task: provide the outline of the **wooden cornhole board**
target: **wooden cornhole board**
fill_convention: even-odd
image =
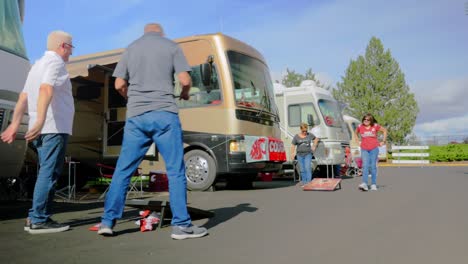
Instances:
[[[160,221],[158,227],[161,228],[162,224],[165,219],[165,214],[168,213],[167,217],[171,217],[172,215],[170,208],[170,204],[169,201],[161,200],[128,200],[125,205],[131,207],[137,208],[139,209],[160,212]],[[192,218],[197,219],[210,218],[214,216],[214,213],[209,211],[187,206],[188,211]]]
[[[333,178],[314,178],[310,183],[306,184],[303,188],[304,191],[334,191],[338,189],[341,189],[341,179]]]

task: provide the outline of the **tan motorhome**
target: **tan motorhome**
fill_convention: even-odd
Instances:
[[[345,160],[345,154],[344,149],[349,143],[349,139],[348,132],[346,131],[339,104],[332,96],[330,92],[317,86],[314,81],[307,80],[302,82],[300,86],[296,87],[289,87],[276,83],[275,86],[275,98],[280,114],[282,134],[282,139],[284,142],[288,158],[292,139],[299,131],[299,127],[301,123],[305,123],[309,125],[311,132],[320,138],[319,144],[314,154],[313,164],[313,168],[319,167],[321,172],[327,171],[331,174],[332,168],[327,169],[326,166],[339,165],[344,164]],[[289,160],[283,165],[286,170],[293,161]]]
[[[24,87],[25,81],[30,68],[30,64],[26,53],[24,40],[22,32],[22,24],[24,12],[24,0],[16,1],[0,1],[1,18],[2,18],[0,29],[0,127],[0,131],[4,131],[8,126],[12,119],[15,106],[19,96]],[[0,140],[0,167],[2,171],[0,178],[10,179],[9,185],[17,181],[13,179],[19,177],[24,160],[27,144],[24,135],[27,130],[27,116],[25,115],[18,130],[15,141],[11,144],[4,143]]]
[[[259,172],[277,172],[285,158],[283,143],[280,139],[279,117],[274,99],[272,83],[267,65],[262,55],[253,48],[238,40],[219,33],[215,34],[193,36],[174,40],[179,43],[192,69],[191,76],[193,82],[189,101],[175,99],[180,108],[180,116],[184,134],[185,160],[187,172],[188,188],[192,190],[207,190],[218,177],[226,175],[232,180],[238,179],[252,181]],[[112,73],[124,49],[120,49],[72,58],[67,67],[71,75],[76,109],[74,129],[68,148],[68,154],[81,162],[80,166],[94,167],[97,162],[114,163],[120,152],[125,120],[126,102],[113,88],[114,79]],[[156,147],[152,146],[141,166],[144,173],[154,170],[164,170],[163,160],[158,154]],[[180,94],[180,87],[176,82],[175,97]]]

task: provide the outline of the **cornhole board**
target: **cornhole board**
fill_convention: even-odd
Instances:
[[[338,189],[341,189],[341,179],[333,178],[314,178],[310,183],[306,184],[303,188],[304,191],[334,191]]]
[[[172,214],[170,209],[170,205],[169,201],[161,200],[138,200],[128,200],[125,205],[127,206],[144,210],[148,210],[153,211],[160,212],[160,221],[158,227],[161,228],[163,223],[165,219],[165,214],[168,213],[169,218]],[[214,216],[214,213],[209,211],[187,206],[188,211],[191,216],[198,219],[210,218]]]

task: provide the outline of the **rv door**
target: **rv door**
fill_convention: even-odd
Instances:
[[[117,92],[114,87],[115,78],[110,75],[111,74],[107,72],[104,83],[104,107],[103,134],[103,158],[117,158],[120,154],[123,139],[123,135],[126,117],[126,99]],[[155,159],[157,155],[156,145],[152,144],[147,153],[145,158],[151,159]]]

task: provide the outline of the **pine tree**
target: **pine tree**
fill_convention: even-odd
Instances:
[[[282,80],[281,83],[287,87],[293,87],[300,86],[301,82],[305,80],[312,80],[316,83],[318,87],[320,87],[324,88],[324,86],[316,77],[311,68],[307,69],[304,75],[299,73],[297,73],[293,70],[289,70],[289,68],[286,69],[286,74],[284,75]]]
[[[347,113],[360,119],[365,113],[371,113],[379,123],[388,129],[388,140],[397,143],[403,142],[405,137],[410,134],[415,124],[417,115],[419,111],[418,107],[414,94],[409,91],[409,87],[406,83],[405,78],[397,62],[391,55],[390,49],[385,51],[381,42],[377,37],[372,37],[366,49],[365,55],[351,61],[341,82],[337,84],[337,89],[333,90],[333,94],[336,99],[348,104]]]

